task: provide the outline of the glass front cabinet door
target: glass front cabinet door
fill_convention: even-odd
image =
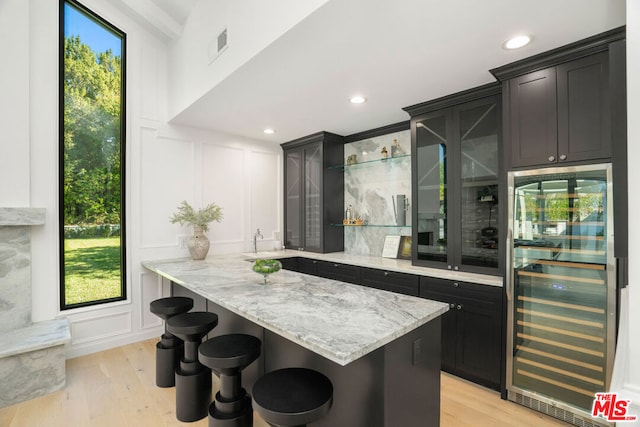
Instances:
[[[322,132],[282,144],[284,159],[284,221],[285,225],[284,244],[287,249],[291,249],[318,252],[329,252],[342,251],[344,246],[343,228],[331,226],[332,222],[341,221],[344,203],[343,197],[344,185],[343,171],[329,166],[343,163],[344,149],[343,137],[326,132]]]
[[[429,114],[416,121],[414,130],[416,143],[415,156],[417,160],[414,186],[417,190],[414,200],[414,207],[417,211],[417,217],[412,224],[417,224],[416,248],[417,259],[432,264],[438,264],[442,267],[449,263],[449,259],[447,245],[450,238],[447,218],[448,206],[448,152],[450,129],[450,112],[438,112],[433,114]]]
[[[499,103],[497,97],[468,104],[455,109],[457,119],[456,134],[459,142],[458,163],[460,167],[456,172],[456,180],[458,187],[457,197],[460,204],[460,233],[456,240],[460,249],[459,258],[455,262],[464,270],[470,267],[491,268],[498,268],[499,227],[498,168],[498,143]]]
[[[411,122],[413,148],[413,236],[414,246],[413,263],[417,265],[463,271],[493,274],[498,274],[500,257],[499,136],[501,111],[499,89],[492,87],[488,95],[471,97],[467,102],[457,103],[452,99],[448,107],[422,113],[412,117]]]

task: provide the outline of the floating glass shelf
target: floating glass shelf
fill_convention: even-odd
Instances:
[[[406,158],[410,158],[411,156],[409,153],[404,155],[400,155],[383,159],[378,159],[372,160],[362,161],[352,164],[346,164],[330,166],[329,165],[328,169],[352,169],[360,167],[373,166],[376,164],[393,162],[400,159]]]

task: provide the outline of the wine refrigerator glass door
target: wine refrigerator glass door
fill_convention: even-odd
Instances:
[[[615,323],[615,277],[613,251],[613,224],[611,188],[611,166],[606,164],[514,172],[509,173],[509,233],[512,238],[510,247],[511,265],[507,294],[509,301],[509,347],[507,379],[510,398],[513,391],[571,411],[589,413],[596,393],[608,390],[613,358]]]

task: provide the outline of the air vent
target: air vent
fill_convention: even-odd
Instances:
[[[228,30],[229,29],[225,28],[216,34],[219,34],[209,43],[208,50],[208,55],[209,63],[211,63],[223,52],[227,49],[228,45]]]
[[[612,426],[604,420],[600,420],[595,418],[587,419],[567,410],[562,409],[544,402],[535,398],[524,395],[516,392],[514,395],[510,395],[510,399],[517,403],[565,422],[580,427],[595,427]]]
[[[227,30],[226,28],[218,35],[217,39],[218,43],[217,44],[217,50],[219,54],[227,45]]]

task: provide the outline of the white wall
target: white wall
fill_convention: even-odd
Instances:
[[[192,231],[169,223],[168,219],[183,198],[198,206],[214,201],[223,206],[225,218],[221,224],[214,223],[209,235],[212,242],[212,253],[248,251],[251,247],[252,231],[259,226],[265,239],[260,242],[263,249],[272,249],[280,237],[281,211],[281,150],[278,146],[217,133],[167,125],[167,46],[146,31],[107,0],[83,0],[84,4],[127,34],[127,160],[126,164],[127,212],[127,301],[59,312],[58,169],[58,2],[45,0],[1,0],[0,5],[0,45],[11,57],[11,67],[4,67],[1,82],[0,113],[3,135],[0,146],[0,203],[4,206],[30,206],[46,208],[46,225],[32,228],[33,321],[38,321],[67,316],[71,322],[72,340],[67,355],[72,357],[160,335],[162,329],[160,320],[148,312],[149,301],[167,294],[168,285],[139,265],[143,259],[189,256],[185,247],[180,247],[180,237]]]
[[[29,130],[28,125],[29,105],[28,101],[29,87],[29,25],[16,26],[15,21],[27,23],[29,18],[29,2],[22,0],[1,0],[0,5],[0,48],[3,58],[3,66],[0,75],[0,128],[2,132],[0,136],[0,204],[5,207],[25,207],[29,206],[29,144]]]
[[[172,46],[170,54],[170,118],[180,112],[214,87],[242,65],[327,1],[328,0],[279,0],[275,2],[256,0],[245,0],[241,2],[233,0],[218,0],[216,1],[201,1],[196,4],[186,23],[181,36]],[[210,64],[208,55],[210,42],[217,40],[218,35],[226,27],[228,31],[228,48]]]
[[[634,191],[640,179],[640,170],[637,163],[640,158],[640,123],[637,119],[640,115],[640,3],[636,0],[627,0],[627,86],[628,152],[629,212],[629,286],[628,290],[629,302],[629,315],[628,354],[624,355],[627,362],[624,389],[625,397],[631,399],[633,408],[629,413],[637,415],[640,420],[640,309],[640,262],[640,223],[637,219],[637,214],[640,210],[640,194]],[[640,421],[634,424],[640,425]]]

